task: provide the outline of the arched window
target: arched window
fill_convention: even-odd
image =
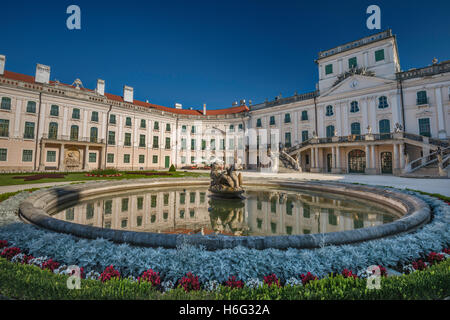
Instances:
[[[333,107],[332,105],[328,105],[326,108],[326,116],[333,116],[334,114]]]
[[[49,129],[48,138],[51,139],[57,139],[58,133],[58,124],[55,122],[51,122],[49,125]]]
[[[358,103],[357,101],[352,101],[351,104],[350,112],[353,113],[359,112],[359,108]]]
[[[379,109],[383,109],[389,107],[386,96],[383,96],[379,97],[379,103],[378,107]]]
[[[73,125],[71,126],[70,135],[70,140],[78,140],[79,127],[77,125]]]
[[[90,132],[90,142],[97,142],[98,136],[98,131],[97,127],[91,127]]]
[[[351,134],[354,135],[360,135],[361,133],[360,124],[359,122],[355,122],[351,124]]]
[[[326,136],[329,138],[334,136],[335,134],[335,127],[332,125],[330,125],[326,127]]]

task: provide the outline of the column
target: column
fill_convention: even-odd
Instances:
[[[342,172],[341,161],[340,152],[340,148],[338,145],[336,148],[336,167],[335,171],[336,173],[340,173]]]
[[[343,136],[348,136],[349,134],[348,115],[349,108],[348,101],[346,101],[341,104],[341,110],[343,117],[343,126],[341,134]]]
[[[405,165],[404,148],[404,144],[400,144],[399,147],[399,169],[403,170]]]
[[[21,114],[21,110],[22,100],[16,99],[16,104],[14,128],[14,132],[13,136],[16,138],[22,137],[21,136],[20,132]]]
[[[83,160],[84,158],[83,163],[83,170],[86,170],[87,169],[88,155],[88,146],[86,145],[84,149]]]
[[[39,165],[38,169],[39,171],[43,171],[45,166],[44,165],[44,158],[45,144],[44,144],[41,139],[40,148],[40,152]]]
[[[376,174],[377,172],[376,156],[375,149],[375,145],[371,145],[370,148],[371,146],[371,159],[373,171],[373,174]]]
[[[362,118],[362,122],[361,127],[362,125],[361,132],[362,134],[366,134],[367,133],[367,129],[369,122],[367,104],[367,98],[363,98],[361,101],[361,108]]]
[[[370,155],[370,150],[368,145],[366,145],[365,148],[365,153],[366,165],[365,172],[366,174],[370,174],[370,168],[372,167],[370,161],[371,160]]]
[[[65,147],[64,143],[62,143],[60,147],[59,158],[59,171],[65,171],[64,161]]]
[[[343,135],[342,132],[341,115],[341,108],[340,103],[337,103],[335,107],[336,121],[336,126],[337,136],[341,136]]]
[[[368,107],[370,115],[370,124],[372,128],[372,133],[374,133],[374,134],[379,132],[377,123],[376,114],[376,110],[375,99],[374,97],[370,97],[369,99],[368,97]]]
[[[332,170],[336,168],[336,148],[334,147],[330,148],[332,149],[332,160],[331,167],[332,165]]]
[[[447,133],[446,134],[445,121],[445,116],[443,104],[442,102],[441,87],[437,87],[435,90],[436,103],[438,116],[438,137],[441,139],[446,139]]]
[[[399,159],[398,150],[398,146],[397,144],[393,144],[393,164],[392,162],[393,170],[393,174],[396,175],[397,175],[399,170],[398,167],[398,157]]]
[[[398,94],[396,93],[389,96],[391,97],[392,111],[392,118],[393,122],[390,126],[395,127],[396,123],[402,124],[401,117],[399,109],[398,98]]]

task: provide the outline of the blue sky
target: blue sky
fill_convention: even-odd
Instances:
[[[402,70],[429,65],[434,56],[441,61],[450,59],[450,1],[305,1],[266,1],[262,0],[220,1],[150,1],[129,0],[125,1],[45,1],[3,0],[1,6],[2,18],[0,22],[0,54],[7,55],[6,70],[34,75],[36,63],[51,65],[51,79],[71,84],[77,78],[81,79],[85,87],[95,88],[97,78],[105,79],[107,92],[121,95],[124,84],[134,87],[136,98],[171,107],[177,101],[185,107],[199,108],[205,102],[210,109],[230,107],[234,100],[250,99],[255,103],[273,98],[280,93],[285,96],[314,90],[318,77],[314,61],[318,52],[374,33],[366,28],[366,8],[373,3],[381,7],[381,29],[392,28],[397,37]],[[66,28],[66,7],[75,3],[81,7],[81,30],[71,31]]]

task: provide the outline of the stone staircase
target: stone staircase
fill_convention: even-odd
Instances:
[[[426,156],[417,159],[407,164],[402,175],[400,175],[404,177],[427,178],[450,178],[450,146],[440,150],[440,152],[436,151]],[[439,157],[438,153],[440,153],[440,157],[442,162],[442,170],[439,169]]]

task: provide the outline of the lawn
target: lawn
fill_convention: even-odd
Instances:
[[[106,177],[88,177],[85,172],[71,173],[64,173],[64,178],[56,177],[47,177],[36,180],[26,181],[25,178],[39,173],[32,173],[16,174],[18,173],[4,174],[0,174],[0,186],[34,184],[41,183],[62,182],[81,181],[104,180],[119,180],[126,179],[149,178],[165,178],[171,177],[175,178],[184,177],[208,177],[207,173],[180,171],[173,172],[163,171],[152,171],[132,172],[119,172],[122,176]],[[14,178],[16,177],[24,177],[22,178]],[[150,173],[154,175],[149,175]]]

